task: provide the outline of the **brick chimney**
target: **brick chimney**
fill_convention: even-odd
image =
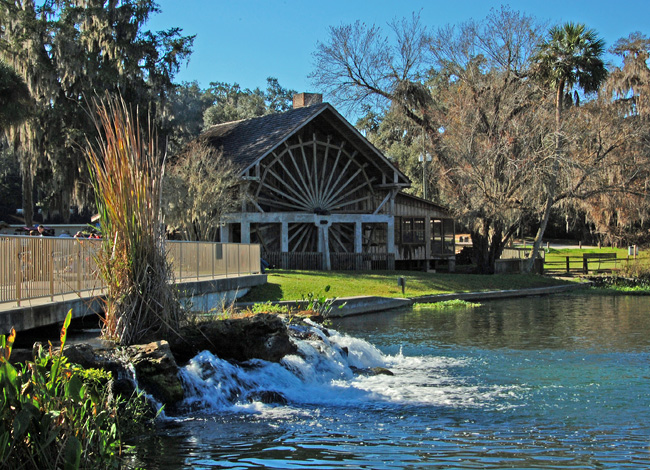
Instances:
[[[295,109],[309,106],[322,103],[322,94],[316,93],[300,93],[293,96],[293,109]]]

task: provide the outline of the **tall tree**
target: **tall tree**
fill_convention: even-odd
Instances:
[[[23,177],[24,213],[27,223],[32,223],[32,184],[36,181],[41,202],[59,211],[66,218],[70,200],[75,194],[81,203],[88,199],[84,190],[87,186],[79,184],[85,177],[85,167],[79,144],[87,134],[92,132],[86,109],[86,101],[99,91],[116,91],[131,103],[154,109],[154,119],[161,120],[165,106],[156,108],[153,104],[163,103],[169,89],[173,87],[172,80],[180,65],[190,54],[193,37],[183,37],[177,28],[155,33],[143,29],[150,15],[159,10],[152,0],[119,0],[108,2],[96,0],[49,1],[37,6],[32,0],[5,0],[0,3],[0,56],[23,77],[35,102],[34,118],[10,132],[9,140],[21,156],[21,166]]]
[[[635,32],[624,38],[619,39],[609,51],[622,58],[622,67],[613,67],[604,89],[607,99],[612,99],[618,103],[626,106],[629,115],[637,115],[646,120],[650,115],[650,69],[647,62],[650,57],[650,39],[639,32]]]
[[[587,141],[602,142],[593,138],[594,123],[604,121],[605,132],[615,133],[618,139],[624,138],[616,152],[616,158],[605,171],[610,185],[618,182],[620,187],[614,190],[600,193],[581,202],[579,207],[584,210],[595,227],[598,236],[601,241],[612,244],[640,244],[649,241],[648,226],[650,222],[650,202],[647,197],[650,180],[648,170],[650,150],[650,69],[647,62],[650,55],[650,39],[636,31],[625,38],[619,39],[609,51],[620,57],[622,65],[612,67],[608,78],[601,90],[598,103],[590,113],[589,125],[577,130]]]
[[[240,201],[238,189],[240,181],[238,168],[231,162],[204,142],[196,141],[186,147],[182,153],[171,162],[166,173],[164,184],[164,204],[165,220],[168,230],[180,233],[181,237],[186,240],[196,240],[215,241],[219,232],[220,223],[223,215],[236,209]]]
[[[22,78],[10,67],[0,59],[0,132],[13,125],[17,125],[23,122],[29,115],[32,104],[28,87]]]
[[[541,218],[530,259],[531,267],[541,245],[551,211],[556,202],[557,188],[557,178],[563,151],[562,112],[566,104],[571,98],[566,96],[577,87],[586,93],[596,92],[608,75],[602,57],[604,53],[604,41],[598,37],[596,32],[582,24],[569,23],[559,26],[555,26],[550,29],[546,39],[539,44],[538,51],[533,59],[536,64],[535,72],[542,82],[555,91],[555,140],[552,171],[547,174],[548,178],[545,182],[546,197],[543,206]]]
[[[271,77],[267,79],[267,89],[264,91],[259,88],[252,89],[242,89],[238,83],[230,84],[223,82],[211,82],[206,94],[212,97],[213,103],[204,113],[204,127],[231,121],[251,118],[285,111],[291,108],[292,98],[296,92],[282,87],[276,78]]]

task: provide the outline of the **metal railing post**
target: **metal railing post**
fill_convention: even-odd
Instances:
[[[16,259],[15,270],[16,297],[17,306],[20,306],[21,300],[21,286],[22,282],[21,249],[21,240],[16,237],[15,242]]]
[[[76,246],[76,254],[77,252],[76,259],[77,257],[75,268],[77,280],[77,293],[81,292],[82,270],[82,265],[81,261],[82,257],[81,247],[81,243],[79,240],[75,240]]]
[[[222,246],[223,259],[225,260],[225,275],[227,278],[229,273],[228,264],[228,260],[229,256],[228,249],[228,245],[224,243]]]
[[[54,299],[54,252],[53,247],[54,249],[54,240],[43,240],[47,242],[45,245],[48,251],[45,253],[45,257],[49,259],[48,274],[49,278],[50,298],[52,302]]]

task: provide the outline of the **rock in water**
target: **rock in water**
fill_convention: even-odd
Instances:
[[[158,401],[171,406],[183,399],[183,390],[181,381],[178,375],[178,367],[167,341],[162,340],[143,345],[129,346],[128,351],[135,369],[138,385]]]
[[[390,376],[394,376],[393,372],[386,368],[381,367],[363,368],[358,368],[351,365],[351,370],[358,375],[370,376],[385,375]]]
[[[177,360],[181,363],[185,363],[201,351],[208,350],[220,358],[228,360],[244,361],[252,359],[260,359],[272,362],[279,362],[285,355],[294,353],[298,350],[291,341],[285,324],[279,317],[269,314],[259,314],[254,316],[240,319],[215,320],[188,326],[181,329],[180,337],[171,342],[171,348]]]
[[[252,393],[247,396],[248,402],[253,402],[258,401],[265,404],[270,404],[287,405],[288,401],[282,393],[274,391],[258,391]]]

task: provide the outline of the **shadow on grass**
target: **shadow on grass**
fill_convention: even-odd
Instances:
[[[240,302],[277,301],[282,300],[283,296],[283,291],[281,285],[270,282],[265,283],[267,284],[253,287],[249,293],[239,299]]]

